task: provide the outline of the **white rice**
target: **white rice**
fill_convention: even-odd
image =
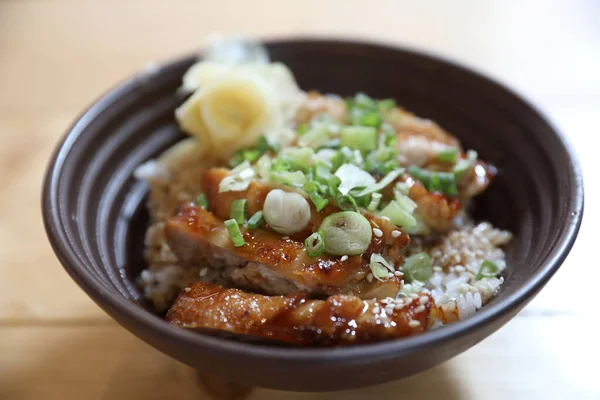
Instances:
[[[497,229],[487,222],[483,222],[475,225],[469,223],[445,235],[438,244],[428,248],[417,240],[412,246],[410,252],[426,251],[430,254],[434,267],[434,272],[422,290],[426,290],[431,294],[440,313],[441,322],[450,322],[468,317],[484,306],[498,291],[504,280],[502,277],[484,278],[476,281],[476,276],[480,270],[482,262],[486,260],[493,262],[502,271],[506,268],[505,253],[499,246],[505,245],[512,238],[510,232]]]

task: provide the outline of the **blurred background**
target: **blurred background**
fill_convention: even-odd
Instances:
[[[503,0],[485,1],[312,0],[294,1],[258,0],[185,1],[117,0],[91,1],[65,0],[0,0],[0,399],[197,399],[206,398],[193,370],[159,353],[114,323],[76,286],[62,269],[47,242],[42,224],[39,201],[43,173],[53,147],[78,113],[114,84],[154,63],[198,51],[209,33],[246,34],[261,38],[311,36],[354,38],[396,44],[430,52],[474,68],[518,91],[537,106],[566,134],[581,159],[586,185],[586,212],[579,239],[561,270],[529,306],[502,329],[472,349],[445,364],[405,380],[366,389],[332,394],[297,394],[258,389],[249,394],[251,399],[342,399],[380,398],[511,399],[600,398],[596,361],[600,356],[599,346],[595,342],[595,287],[579,284],[600,279],[593,224],[599,221],[600,185],[594,175],[600,120],[600,1],[561,1]]]

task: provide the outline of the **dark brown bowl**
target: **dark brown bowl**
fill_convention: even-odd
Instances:
[[[175,122],[172,112],[182,100],[176,93],[183,73],[196,59],[190,56],[126,81],[102,97],[77,119],[51,159],[43,190],[43,214],[49,240],[66,270],[94,301],[125,328],[159,350],[195,368],[250,385],[297,391],[323,391],[360,387],[402,378],[440,363],[468,349],[505,324],[537,294],[561,265],[575,241],[583,213],[583,184],[578,162],[563,138],[535,108],[504,87],[472,71],[431,56],[381,45],[323,40],[270,41],[268,47],[273,59],[282,61],[293,70],[302,88],[347,95],[363,90],[374,97],[392,97],[409,110],[438,122],[502,171],[495,183],[476,201],[476,215],[516,234],[507,251],[509,267],[500,294],[473,317],[442,329],[411,338],[353,347],[324,349],[279,347],[241,342],[194,333],[170,325],[148,309],[134,280],[145,266],[142,255],[143,235],[149,219],[144,204],[148,186],[133,179],[133,169],[183,137]]]

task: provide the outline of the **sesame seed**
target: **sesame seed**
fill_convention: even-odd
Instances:
[[[394,274],[391,272],[388,273],[388,278],[393,278]]]
[[[410,297],[406,297],[404,300],[404,301],[406,305],[410,305],[413,301],[414,300]]]
[[[375,314],[379,314],[380,312],[380,308],[377,306],[373,308],[373,313]]]
[[[373,233],[374,233],[376,237],[381,237],[383,236],[383,232],[379,229],[377,228],[373,228]]]
[[[373,278],[373,277],[372,273],[369,273],[366,278],[366,279],[368,282],[372,282]]]
[[[413,320],[409,321],[408,325],[411,327],[416,327],[420,326],[420,322],[416,320]]]
[[[398,277],[401,276],[402,276],[402,272],[400,271],[396,271],[395,270],[394,275]]]
[[[427,296],[421,296],[419,300],[420,304],[425,304],[429,301],[429,297]]]
[[[341,262],[343,262],[347,260],[349,258],[348,255],[343,255],[340,259]]]
[[[200,276],[205,276],[208,272],[208,267],[206,267],[202,269],[199,273]]]
[[[397,230],[393,230],[391,233],[391,236],[394,238],[396,238],[400,236],[401,234],[401,232]]]
[[[425,307],[422,305],[420,305],[416,308],[415,308],[414,312],[419,313],[423,312],[424,310],[425,312]]]
[[[413,293],[409,295],[411,296],[410,297],[414,299],[418,299],[419,297],[417,294]]]
[[[465,272],[466,270],[467,269],[463,266],[456,266],[455,269],[457,272]]]
[[[282,239],[284,240],[288,240],[289,238],[289,236],[283,236]]]
[[[390,218],[385,216],[382,216],[381,219],[386,221],[390,221]]]
[[[433,271],[437,272],[441,272],[443,271],[441,267],[439,266],[434,266],[433,269]]]
[[[184,289],[185,292],[190,292],[191,290],[191,288],[187,287],[185,288]]]

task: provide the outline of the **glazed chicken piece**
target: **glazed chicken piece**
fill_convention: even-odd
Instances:
[[[453,198],[437,192],[429,192],[420,181],[413,178],[410,175],[406,174],[400,179],[410,185],[410,189],[408,195],[417,205],[416,213],[421,217],[427,226],[439,232],[444,232],[449,230],[453,220],[461,209],[461,203],[457,198]]]
[[[169,245],[182,263],[189,265],[205,264],[226,270],[234,284],[269,294],[287,294],[301,291],[320,296],[336,294],[353,294],[363,298],[381,298],[395,296],[401,287],[401,276],[392,276],[388,281],[382,282],[374,279],[370,282],[365,279],[370,271],[369,264],[371,254],[385,252],[386,245],[383,237],[373,236],[370,246],[363,254],[348,257],[345,261],[325,255],[315,258],[310,258],[305,250],[303,242],[283,237],[278,234],[261,229],[248,230],[240,226],[246,245],[239,247],[234,247],[223,221],[210,212],[193,204],[186,204],[181,206],[178,213],[166,223],[165,231]]]
[[[354,296],[342,295],[331,296],[325,300],[309,300],[304,293],[285,296],[266,296],[247,293],[237,289],[227,289],[207,283],[196,283],[183,290],[166,316],[167,321],[180,327],[204,331],[223,331],[234,334],[261,338],[295,345],[318,346],[346,345],[373,342],[403,337],[424,332],[428,326],[432,304],[432,300],[428,295],[423,295],[409,304],[391,299],[380,301],[370,300],[366,301]]]

